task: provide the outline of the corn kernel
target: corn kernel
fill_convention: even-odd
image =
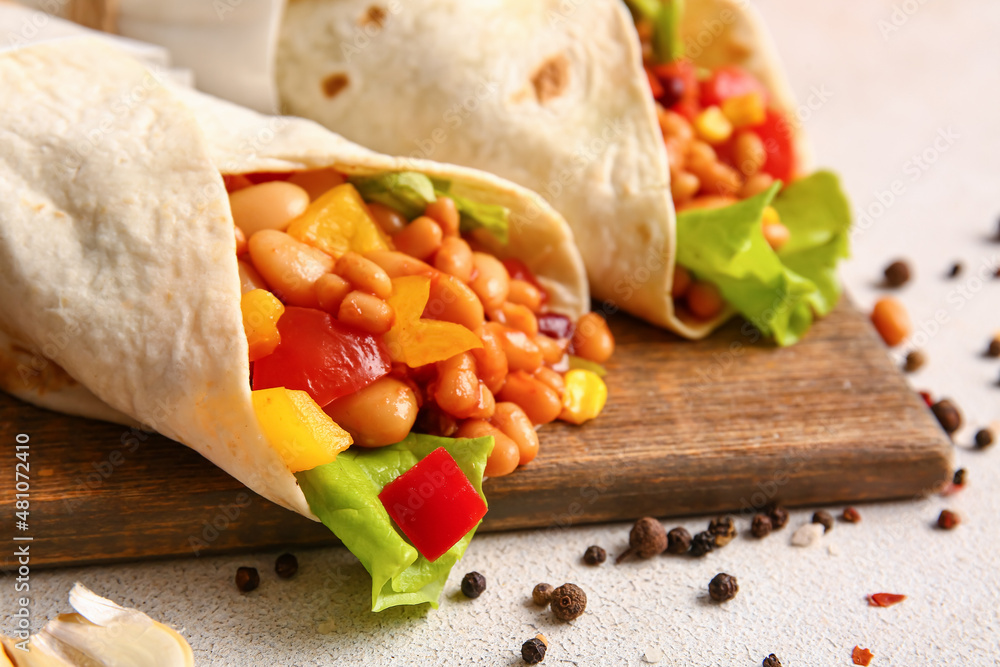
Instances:
[[[695,118],[694,125],[699,138],[712,145],[720,144],[728,140],[733,132],[733,125],[717,106],[710,106],[704,110]]]
[[[777,224],[781,222],[780,217],[776,209],[771,206],[766,206],[763,211],[762,220],[763,225],[765,226],[773,224]]]
[[[759,92],[752,92],[744,95],[728,98],[722,102],[722,112],[731,123],[737,128],[758,125],[765,121],[766,112],[763,98]]]
[[[598,416],[603,409],[607,399],[607,387],[599,375],[592,371],[581,369],[572,369],[564,376],[565,386],[563,397],[563,409],[559,418],[565,421],[575,424],[581,424]]]

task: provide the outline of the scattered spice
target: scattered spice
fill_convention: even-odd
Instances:
[[[993,444],[994,440],[994,433],[989,429],[984,428],[978,431],[975,436],[975,446],[980,449],[985,448]]]
[[[863,649],[858,646],[855,646],[852,652],[852,660],[855,665],[859,665],[862,667],[867,667],[874,656],[867,648]]]
[[[961,522],[960,516],[956,513],[946,509],[941,512],[937,521],[937,526],[942,529],[947,530],[951,530],[958,526]]]
[[[586,610],[587,597],[584,591],[577,585],[570,583],[566,583],[552,591],[550,606],[553,613],[559,620],[570,621],[579,617]]]
[[[774,505],[769,509],[768,513],[771,520],[773,529],[778,530],[782,529],[787,524],[789,517],[788,511],[779,505]]]
[[[673,554],[684,554],[690,549],[692,541],[692,537],[688,530],[683,527],[675,527],[668,532],[667,537],[667,552]]]
[[[711,520],[708,527],[708,531],[714,536],[716,547],[724,547],[736,537],[737,533],[734,521],[730,516],[721,516]]]
[[[765,658],[762,663],[762,667],[781,667],[781,664],[777,657],[772,653]]]
[[[810,523],[802,526],[793,533],[791,540],[791,545],[799,547],[808,547],[815,543],[821,538],[825,531],[823,525],[816,523]]]
[[[275,565],[275,571],[278,577],[285,579],[289,579],[297,573],[298,567],[298,562],[296,556],[290,553],[281,554],[276,560]]]
[[[236,586],[241,593],[247,593],[257,589],[260,583],[260,579],[258,569],[251,567],[238,567],[235,577],[235,582]]]
[[[853,507],[848,507],[843,510],[842,517],[843,520],[849,523],[857,523],[861,521],[861,516],[859,512]]]
[[[910,280],[911,274],[909,265],[904,260],[897,260],[888,265],[884,270],[884,274],[886,283],[889,287],[896,288],[901,286]]]
[[[955,278],[959,276],[962,272],[964,267],[961,262],[955,262],[950,269],[948,273],[948,278]]]
[[[948,399],[942,399],[931,406],[931,410],[945,431],[950,435],[957,431],[962,426],[962,417],[956,406]]]
[[[907,354],[903,367],[904,371],[910,373],[915,372],[921,368],[926,364],[927,360],[926,354],[920,350],[914,350]]]
[[[887,593],[876,593],[868,596],[867,598],[869,606],[880,607],[888,607],[900,603],[906,599],[906,595]]]
[[[773,524],[771,519],[767,514],[759,513],[752,518],[751,531],[754,537],[761,538],[765,537],[771,533],[773,529]]]
[[[995,335],[990,341],[988,345],[986,354],[990,357],[995,358],[1000,357],[1000,335]]]
[[[484,576],[477,572],[473,571],[466,574],[461,581],[461,590],[466,597],[473,599],[479,597],[486,589],[486,581]]]
[[[932,396],[929,392],[925,391],[919,391],[918,393],[923,400],[927,407],[929,408],[933,407],[934,401]]]
[[[693,536],[690,549],[690,554],[696,557],[700,557],[714,550],[715,546],[715,537],[707,531],[702,531]]]
[[[604,563],[607,558],[607,553],[601,546],[593,545],[586,549],[583,558],[584,562],[589,565],[598,565]]]
[[[630,532],[629,539],[629,548],[615,559],[618,564],[634,553],[641,558],[648,559],[661,553],[666,549],[667,543],[666,531],[657,519],[650,517],[643,517],[636,521]]]
[[[547,648],[546,644],[537,637],[528,640],[523,643],[521,649],[521,656],[525,663],[532,665],[540,663],[544,660]]]
[[[832,515],[828,512],[824,510],[820,510],[815,512],[812,518],[812,523],[822,525],[824,529],[824,533],[826,533],[833,529],[834,525],[834,520]]]
[[[544,606],[549,604],[554,587],[550,584],[546,583],[539,583],[534,588],[532,592],[532,598],[535,604],[539,606]]]
[[[955,471],[953,478],[953,484],[956,486],[961,487],[966,484],[966,475],[967,477],[966,469],[960,468]]]
[[[738,583],[735,577],[725,573],[718,573],[711,581],[708,586],[709,594],[712,599],[717,602],[725,602],[734,598],[739,590]]]

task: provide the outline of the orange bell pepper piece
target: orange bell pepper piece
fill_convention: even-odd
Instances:
[[[292,473],[307,470],[332,462],[340,452],[348,448],[353,442],[351,435],[333,421],[318,405],[307,392],[277,387],[252,392],[253,406],[261,428],[271,445],[279,454]]]
[[[255,361],[272,353],[280,341],[280,336],[277,326],[277,321],[284,312],[284,305],[269,291],[262,289],[254,289],[242,295],[241,306],[243,323],[249,346],[249,361]]]
[[[287,233],[296,239],[320,250],[337,259],[349,250],[362,254],[372,251],[391,249],[389,238],[371,216],[366,205],[353,185],[346,183],[331,189],[310,204],[304,213],[294,220],[287,229]]]
[[[417,275],[392,279],[393,291],[387,302],[395,312],[395,322],[385,337],[392,361],[404,363],[413,368],[444,360],[466,351],[483,347],[482,341],[471,331],[462,325],[441,321],[420,319],[429,299],[431,278]]]

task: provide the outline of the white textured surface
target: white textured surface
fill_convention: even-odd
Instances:
[[[839,523],[813,547],[798,550],[788,545],[792,531],[808,519],[812,510],[793,511],[789,527],[761,542],[742,535],[726,548],[699,560],[669,557],[590,569],[578,560],[588,544],[603,544],[613,556],[625,546],[627,525],[479,536],[454,574],[439,610],[392,610],[376,616],[365,612],[369,583],[361,566],[343,549],[300,551],[300,575],[288,582],[272,574],[274,553],[32,573],[33,628],[68,605],[65,598],[74,581],[183,630],[201,665],[445,664],[518,665],[520,644],[541,630],[551,642],[546,664],[644,664],[661,653],[660,665],[757,665],[772,651],[787,665],[849,665],[855,643],[873,650],[873,665],[993,665],[1000,652],[1000,445],[982,453],[967,450],[974,429],[1000,417],[999,363],[981,357],[988,338],[1000,327],[1000,280],[973,281],[976,268],[1000,260],[1000,244],[988,242],[1000,213],[1000,134],[996,67],[1000,59],[1000,5],[989,0],[959,3],[901,0],[894,5],[918,10],[884,40],[877,22],[893,20],[891,2],[760,0],[802,102],[823,85],[832,95],[807,121],[820,163],[839,169],[859,211],[868,207],[899,178],[906,191],[856,239],[855,258],[843,272],[857,302],[870,307],[883,266],[896,256],[912,259],[917,279],[899,293],[917,324],[943,311],[948,321],[924,345],[931,363],[912,379],[917,386],[956,399],[969,425],[958,434],[958,464],[969,469],[969,486],[958,495],[862,507],[859,525]],[[568,626],[529,605],[531,586],[540,581],[579,583],[589,594],[588,613]],[[909,158],[932,146],[939,129],[950,127],[959,137],[914,183],[906,169]],[[739,578],[740,595],[722,607],[707,601],[707,582],[720,570]],[[255,565],[262,571],[261,589],[243,597],[231,582],[238,565]],[[461,575],[473,569],[486,575],[489,589],[471,602],[456,594]],[[13,580],[0,578],[0,631],[10,631]],[[906,602],[888,609],[867,607],[865,595],[881,591],[908,594]],[[955,508],[966,521],[950,534],[931,527],[943,507]],[[956,281],[943,278],[954,260],[963,260],[967,272]],[[680,522],[694,532],[706,523],[700,518]]]

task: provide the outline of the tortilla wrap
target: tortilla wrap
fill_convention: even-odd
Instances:
[[[117,50],[89,37],[48,43],[0,53],[0,85],[8,100],[0,112],[0,388],[31,403],[67,413],[147,426],[192,448],[268,499],[316,520],[293,476],[261,432],[251,401],[247,343],[242,321],[233,222],[221,173],[232,174],[330,167],[358,176],[406,169],[451,181],[454,193],[510,209],[510,244],[493,248],[500,257],[516,256],[534,270],[550,292],[553,308],[576,318],[590,306],[585,273],[567,223],[538,196],[496,177],[466,168],[390,158],[361,148],[306,120],[264,116],[185,89],[164,86],[148,69]]]

